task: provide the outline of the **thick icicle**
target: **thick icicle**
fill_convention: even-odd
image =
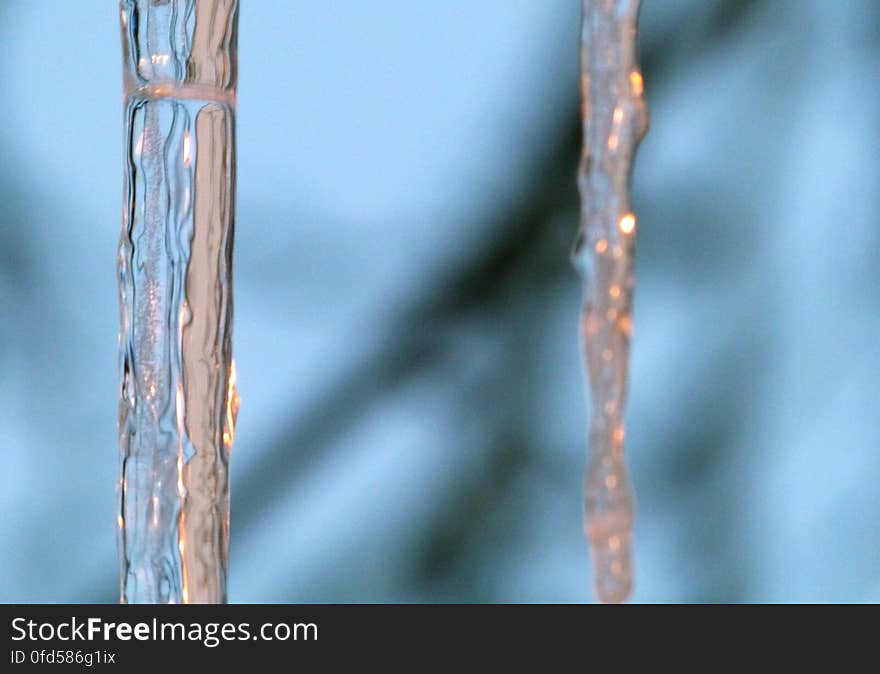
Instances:
[[[120,3],[125,117],[125,155],[123,222],[118,257],[121,320],[120,343],[121,379],[119,438],[121,461],[118,520],[122,602],[143,603],[217,603],[225,601],[229,526],[228,462],[238,402],[231,351],[232,305],[232,256],[235,182],[234,117],[236,77],[237,0],[124,0]]]
[[[630,595],[633,584],[631,553],[634,506],[630,480],[623,453],[624,429],[623,416],[626,394],[630,339],[632,327],[633,259],[636,220],[630,208],[629,187],[633,156],[647,129],[647,112],[643,97],[643,81],[637,65],[637,20],[640,0],[583,0],[583,21],[581,41],[581,87],[584,142],[578,180],[582,203],[580,230],[574,258],[585,280],[581,327],[584,354],[591,397],[590,448],[586,476],[585,529],[592,553],[596,593],[602,602],[622,602]]]

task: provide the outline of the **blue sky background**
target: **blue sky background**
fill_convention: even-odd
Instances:
[[[243,0],[240,20],[235,345],[242,405],[232,457],[231,601],[589,601],[592,593],[580,519],[586,404],[576,339],[580,287],[567,255],[576,227],[578,4],[575,0],[321,1]],[[637,159],[634,202],[640,222],[628,449],[638,496],[636,601],[880,601],[880,478],[877,142],[880,7],[868,0],[839,3],[822,0],[646,0],[642,14],[642,56],[652,126]],[[113,3],[5,0],[0,5],[0,310],[0,427],[4,428],[0,487],[0,601],[114,601],[118,594],[114,528],[118,308],[114,274],[122,188],[122,119],[118,16]]]

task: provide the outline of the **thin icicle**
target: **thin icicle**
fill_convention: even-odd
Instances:
[[[126,149],[123,224],[118,257],[121,316],[120,351],[122,377],[119,425],[121,464],[118,516],[122,601],[136,603],[217,603],[225,601],[229,527],[228,463],[238,403],[231,349],[232,313],[232,257],[235,178],[234,124],[237,0],[123,0],[120,4],[125,105]]]
[[[631,553],[634,504],[629,475],[623,454],[625,405],[630,341],[632,327],[633,260],[636,219],[631,210],[629,190],[632,162],[637,146],[647,130],[647,112],[643,97],[643,81],[637,65],[637,20],[640,0],[583,0],[583,21],[581,41],[581,87],[584,142],[578,180],[582,203],[580,230],[574,256],[584,280],[581,332],[591,398],[590,448],[586,476],[585,531],[591,547],[596,593],[602,602],[622,602],[631,594],[633,583]]]

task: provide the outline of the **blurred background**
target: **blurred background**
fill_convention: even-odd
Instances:
[[[232,460],[231,600],[256,602],[591,601],[590,567],[580,525],[587,406],[577,342],[579,282],[567,259],[577,224],[579,2],[575,0],[328,1],[243,0],[240,21],[239,153],[235,285],[235,349],[242,403]],[[628,448],[639,505],[636,535],[637,601],[880,601],[880,308],[877,210],[880,4],[866,0],[647,0],[643,3],[641,51],[652,124],[637,158],[634,202],[640,221]],[[122,185],[122,108],[118,15],[113,2],[0,2],[0,421],[0,601],[116,602],[115,516],[118,310],[115,272]]]

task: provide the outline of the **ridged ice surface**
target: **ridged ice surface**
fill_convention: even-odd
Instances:
[[[231,349],[232,307],[232,257],[235,185],[234,116],[237,0],[127,0],[120,3],[124,75],[125,155],[123,220],[118,259],[121,316],[120,351],[122,381],[119,420],[121,468],[118,521],[123,603],[216,603],[225,601],[229,527],[229,458],[238,403]]]
[[[633,576],[631,556],[634,501],[623,449],[624,423],[630,340],[632,329],[633,259],[637,220],[631,210],[629,192],[632,163],[637,146],[647,129],[647,114],[643,96],[643,81],[637,65],[637,19],[640,0],[584,0],[581,51],[581,80],[584,145],[579,173],[579,188],[582,198],[580,231],[574,257],[584,279],[581,331],[591,402],[588,464],[586,474],[585,531],[590,544],[597,597],[603,602],[623,602],[632,592]]]

